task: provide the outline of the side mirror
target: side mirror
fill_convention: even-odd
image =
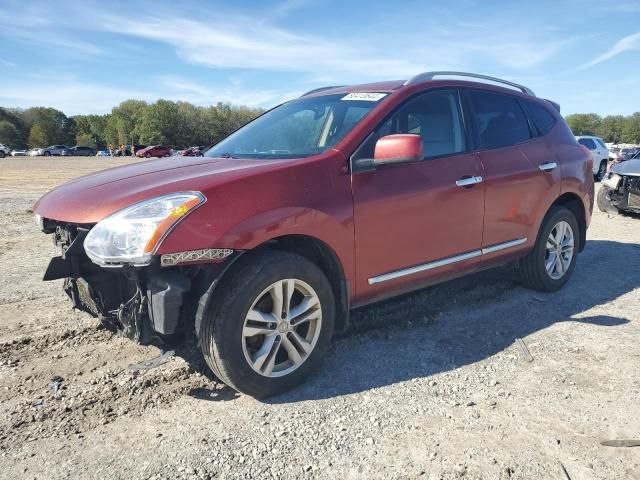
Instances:
[[[414,134],[395,134],[382,137],[376,141],[374,153],[374,165],[389,165],[422,160],[424,156],[422,136]]]

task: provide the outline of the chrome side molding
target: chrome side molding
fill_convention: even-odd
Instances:
[[[483,255],[484,255],[505,249],[520,245],[526,242],[528,238],[523,238],[517,239],[510,241],[481,249]]]
[[[368,284],[373,285],[405,276],[445,266],[495,252],[520,245],[526,242],[527,237],[513,240],[492,246],[462,254],[423,264],[375,276],[368,279]]]

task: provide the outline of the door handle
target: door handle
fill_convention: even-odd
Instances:
[[[542,171],[549,171],[554,169],[557,167],[557,163],[555,162],[548,162],[540,165],[539,164],[539,169]]]
[[[462,178],[456,181],[456,185],[462,187],[471,186],[475,184],[481,183],[483,181],[483,177],[479,176],[474,176],[470,177]]]

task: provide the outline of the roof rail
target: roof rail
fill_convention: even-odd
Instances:
[[[453,76],[470,77],[505,84],[515,88],[528,95],[535,96],[534,92],[529,88],[513,82],[498,78],[474,73],[451,71],[433,71],[431,72],[425,72],[414,76],[405,82],[404,85],[408,85],[429,80],[433,80],[435,76]]]
[[[343,87],[345,85],[335,85],[333,86],[327,86],[314,89],[307,92],[301,95],[301,97],[304,97],[312,94],[331,89]]]

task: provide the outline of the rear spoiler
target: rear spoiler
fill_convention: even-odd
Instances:
[[[559,112],[561,111],[560,105],[557,103],[547,99],[544,99],[548,102]]]

